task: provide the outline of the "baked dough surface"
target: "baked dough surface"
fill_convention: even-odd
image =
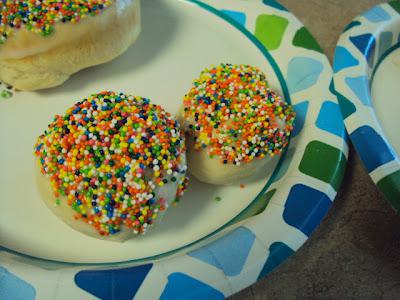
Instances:
[[[54,32],[45,37],[39,34],[23,28],[15,31],[0,48],[0,79],[20,90],[35,90],[53,87],[62,84],[74,73],[82,69],[107,62],[122,54],[137,38],[141,30],[140,15],[140,0],[114,0],[112,5],[96,16],[88,16],[78,23],[58,23],[54,25]]]

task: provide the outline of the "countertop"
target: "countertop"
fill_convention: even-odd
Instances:
[[[396,215],[368,175],[354,149],[351,146],[347,170],[342,186],[331,210],[309,240],[291,257],[266,278],[230,298],[234,300],[247,299],[251,300],[268,299],[400,299],[400,217]],[[381,2],[377,0],[281,0],[279,1],[298,17],[312,33],[320,44],[331,61],[336,43],[343,28],[355,17],[367,9]]]

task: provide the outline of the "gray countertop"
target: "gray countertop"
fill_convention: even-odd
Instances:
[[[332,208],[323,222],[304,246],[276,270],[267,277],[230,298],[233,300],[246,299],[393,299],[400,299],[400,216],[396,216],[368,175],[355,151],[351,148],[349,158],[349,162],[343,184]],[[367,9],[383,1],[373,0],[279,0],[305,24],[319,42],[331,61],[336,43],[343,28],[355,17]]]

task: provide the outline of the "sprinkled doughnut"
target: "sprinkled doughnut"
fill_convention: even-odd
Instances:
[[[4,0],[0,6],[0,80],[12,85],[21,90],[36,90],[56,86],[63,83],[72,74],[84,68],[106,62],[123,53],[137,38],[140,32],[140,0],[61,0],[57,1],[43,0],[14,1]]]
[[[85,1],[38,1],[34,0],[26,1],[20,1],[3,1],[2,12],[0,26],[0,42],[2,45],[5,41],[15,30],[20,29],[24,26],[27,30],[39,33],[44,36],[46,36],[52,33],[56,22],[69,22],[74,23],[78,22],[89,15],[93,16],[99,14],[104,9],[111,5],[111,1],[107,0]]]
[[[189,136],[188,141],[188,164],[190,172],[202,181],[214,184],[227,184],[239,179],[247,177],[256,172],[258,168],[265,167],[266,158],[279,155],[288,144],[290,134],[293,129],[295,114],[290,105],[268,87],[265,75],[257,68],[247,65],[220,64],[203,70],[198,78],[193,82],[193,86],[183,100],[184,107],[182,115],[184,126]]]
[[[39,179],[40,186],[45,192],[44,200],[50,209],[71,227],[85,234],[95,237],[121,241],[143,233],[154,223],[159,215],[164,213],[169,205],[181,197],[187,184],[185,146],[178,122],[159,106],[151,103],[148,99],[109,92],[103,92],[92,96],[77,103],[66,111],[64,115],[57,115],[44,134],[39,137],[35,146],[35,156],[38,158],[41,172]]]

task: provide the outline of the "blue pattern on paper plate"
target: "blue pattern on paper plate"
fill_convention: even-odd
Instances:
[[[6,269],[0,266],[0,299],[21,300],[31,300],[35,299],[36,292],[33,286],[10,272]]]
[[[393,44],[393,33],[391,32],[383,32],[380,34],[379,41],[379,57],[381,57]]]
[[[390,15],[381,7],[379,6],[377,6],[373,8],[364,13],[363,16],[369,20],[370,22],[377,23],[387,21],[391,19]]]
[[[287,83],[289,90],[292,94],[305,90],[316,84],[323,70],[323,66],[321,62],[315,59],[308,57],[294,57],[289,63],[288,68]]]
[[[294,122],[294,129],[292,133],[292,137],[296,136],[300,133],[304,126],[306,119],[309,106],[309,101],[303,101],[293,106],[294,109],[296,113],[296,118]]]
[[[255,239],[254,233],[245,227],[238,227],[237,229],[215,241],[197,250],[190,252],[188,255],[221,269],[226,276],[234,276],[240,274],[246,261]],[[225,251],[230,248],[229,252]]]
[[[159,300],[183,300],[187,299],[196,300],[221,300],[226,298],[221,292],[210,286],[194,278],[182,273],[173,273],[168,276],[168,282]]]
[[[350,67],[357,66],[359,63],[357,59],[345,48],[341,47],[337,47],[335,51],[335,58],[333,66],[334,72],[336,73],[342,70]]]
[[[235,11],[229,10],[221,10],[221,12],[222,12],[233,19],[241,25],[244,26],[246,25],[246,15],[242,12]]]
[[[302,184],[298,184],[293,186],[286,201],[283,216],[284,220],[290,225],[295,227],[301,231],[306,235],[309,236],[319,223],[320,224],[330,207],[332,203],[327,195],[317,190]]]
[[[153,265],[150,264],[121,269],[99,270],[87,270],[79,272],[75,276],[75,282],[79,287],[95,296],[104,300],[121,299],[131,300],[135,295],[151,269]]]
[[[395,159],[393,152],[388,146],[382,137],[374,129],[369,126],[363,126],[358,128],[353,132],[351,133],[350,137],[358,146],[357,150],[369,173],[378,167],[391,161]]]
[[[337,103],[330,101],[325,101],[322,105],[318,118],[316,122],[317,127],[340,137],[342,137],[344,132],[344,125],[341,119],[341,114],[339,106]]]
[[[262,278],[266,276],[295,252],[289,246],[282,242],[274,242],[269,248],[269,254],[267,260],[262,269],[259,275],[259,278]]]
[[[399,182],[387,178],[400,171],[400,159],[385,136],[375,111],[371,94],[372,78],[381,62],[387,56],[387,51],[396,45],[396,39],[399,33],[400,16],[397,11],[400,6],[400,0],[392,0],[388,3],[383,3],[367,11],[361,16],[356,18],[351,24],[358,23],[356,27],[349,25],[350,29],[342,34],[338,42],[334,59],[334,84],[347,130],[352,141],[364,164],[372,178],[394,207],[400,207],[400,200],[392,191],[400,189]],[[386,184],[380,184],[383,180]]]
[[[365,76],[362,76],[358,77],[348,77],[344,80],[350,88],[357,97],[363,104],[368,106],[372,105],[370,96],[369,91],[368,78]]]
[[[360,52],[369,60],[371,59],[371,54],[373,56],[376,45],[376,40],[372,34],[361,34],[363,35],[354,36],[350,37],[351,42],[355,45]]]

